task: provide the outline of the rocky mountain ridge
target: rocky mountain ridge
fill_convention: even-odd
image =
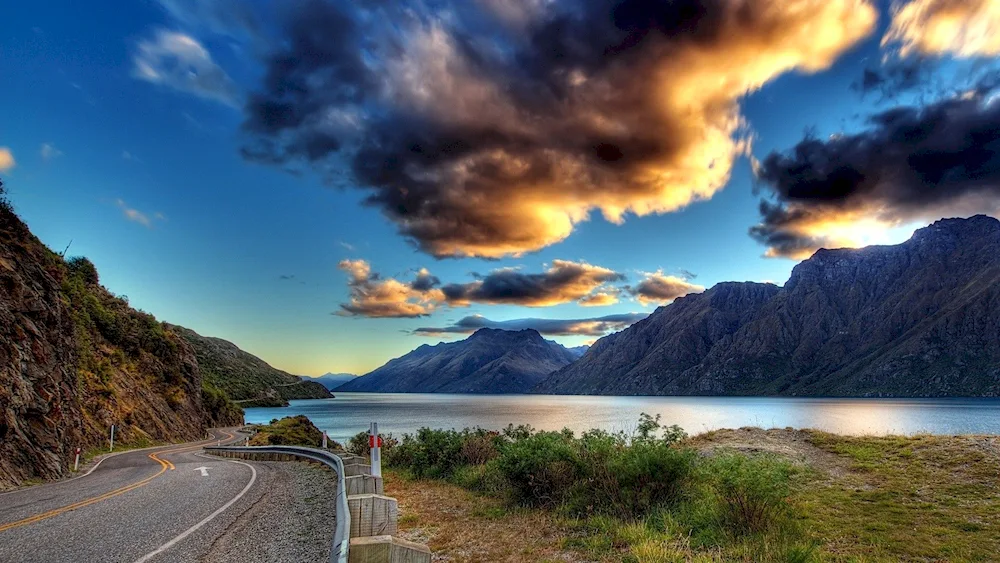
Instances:
[[[819,251],[795,267],[785,287],[755,283],[721,283],[703,293],[684,296],[623,331],[598,340],[580,360],[551,374],[533,390],[544,393],[639,395],[792,395],[924,397],[939,396],[1000,396],[1000,221],[984,215],[965,219],[945,219],[917,231],[910,240],[899,245]]]
[[[339,387],[337,391],[442,393],[475,393],[488,394],[523,393],[531,389],[549,373],[573,361],[578,354],[552,341],[545,340],[537,331],[530,329],[516,331],[482,328],[463,341],[421,346],[404,356],[391,360],[381,367]]]

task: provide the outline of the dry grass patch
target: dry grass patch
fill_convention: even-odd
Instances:
[[[593,561],[580,553],[563,549],[564,542],[573,532],[567,524],[556,516],[540,510],[508,509],[501,500],[476,495],[447,482],[423,479],[412,479],[399,472],[385,471],[385,494],[398,499],[400,512],[399,526],[401,537],[426,544],[432,549],[434,561],[447,561],[477,563],[502,562],[518,563],[527,561],[574,562]]]

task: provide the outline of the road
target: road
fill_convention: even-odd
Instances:
[[[0,561],[11,562],[176,562],[201,560],[221,541],[232,543],[225,535],[241,528],[238,523],[266,495],[269,487],[280,486],[281,470],[267,464],[252,464],[204,455],[200,447],[220,440],[224,443],[242,440],[233,429],[213,431],[213,440],[124,453],[105,459],[87,476],[21,490],[0,495]]]

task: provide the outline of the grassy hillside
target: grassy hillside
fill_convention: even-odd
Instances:
[[[245,407],[268,406],[286,406],[288,400],[297,399],[327,398],[331,393],[317,381],[304,381],[300,378],[271,366],[261,359],[240,349],[233,343],[217,338],[203,336],[187,328],[171,325],[171,329],[178,333],[194,348],[206,382],[225,392],[232,399]]]

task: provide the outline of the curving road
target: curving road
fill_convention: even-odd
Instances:
[[[281,486],[281,470],[267,464],[253,464],[203,455],[202,445],[243,440],[234,429],[214,430],[212,440],[123,453],[105,459],[87,476],[7,493],[0,495],[0,561],[52,563],[89,561],[135,563],[148,561],[174,562],[203,560],[220,543],[234,543],[226,535],[240,529],[239,520],[267,495],[269,488]]]

